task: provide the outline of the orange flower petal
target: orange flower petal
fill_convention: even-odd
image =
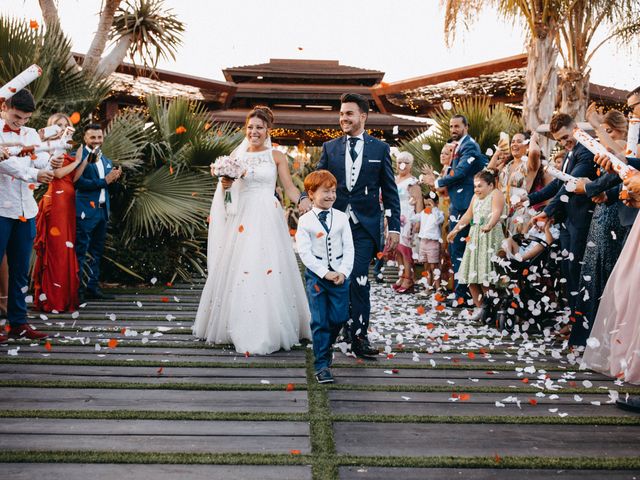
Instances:
[[[294,391],[295,387],[295,384],[292,383],[288,383],[286,386],[285,390],[288,392]]]
[[[34,30],[39,28],[39,25],[37,21],[35,20],[30,20],[29,27]]]
[[[446,307],[442,304],[440,304],[435,307],[436,311],[439,311],[440,312],[444,310],[445,308]]]
[[[433,213],[432,212],[432,208],[431,207],[428,207],[424,208],[424,213],[429,214]]]
[[[181,125],[177,127],[175,131],[177,135],[178,134],[182,134],[187,132],[187,129],[183,126]]]
[[[91,201],[89,202],[91,207],[94,208],[95,208],[95,202],[93,201]]]
[[[113,338],[108,341],[108,348],[113,349],[115,349],[116,348],[118,344],[118,340],[114,338]]]
[[[241,224],[238,228],[239,233],[245,232],[244,231],[244,226]]]
[[[74,125],[80,122],[81,118],[81,116],[79,112],[73,112],[70,116],[69,118],[72,124]]]
[[[47,351],[51,351],[52,349],[51,343],[48,341],[47,341],[44,346],[44,347]]]
[[[268,269],[266,273],[267,273],[267,275],[271,274],[272,273],[272,269]]]
[[[320,238],[324,236],[324,232],[319,232],[316,234],[316,238]]]
[[[18,217],[18,219],[22,222],[27,222],[27,221],[26,217],[25,217],[21,215],[21,216]]]
[[[468,352],[468,355],[467,353],[468,358],[474,360],[476,356],[474,352]]]
[[[425,307],[423,306],[418,306],[416,309],[417,313],[421,315],[423,315],[425,312]]]
[[[61,235],[61,233],[58,227],[54,226],[52,227],[51,227],[49,232],[51,236],[56,237]]]
[[[293,455],[300,455],[301,453],[301,451],[296,449],[294,449],[289,452]]]

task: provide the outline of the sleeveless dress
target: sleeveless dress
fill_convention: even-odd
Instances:
[[[640,317],[638,313],[638,290],[640,286],[640,276],[638,266],[640,262],[640,215],[636,220],[616,264],[607,281],[597,312],[591,333],[583,357],[582,366],[617,378],[632,384],[640,384]]]
[[[67,312],[77,310],[79,303],[78,294],[79,284],[77,256],[74,248],[76,233],[75,189],[73,181],[74,171],[61,178],[56,178],[50,183],[47,191],[39,203],[39,210],[36,220],[36,236],[34,243],[36,258],[33,271],[34,295],[34,308],[44,312]],[[71,157],[65,154],[63,166],[67,166],[75,160]]]
[[[212,204],[208,243],[208,275],[197,312],[193,330],[195,336],[217,344],[233,344],[238,353],[266,354],[282,349],[288,350],[303,338],[311,339],[309,307],[282,207],[274,195],[278,170],[269,149],[258,152],[245,152],[241,155],[247,167],[244,177],[235,181],[231,190],[231,203],[225,204],[223,191],[219,183]]]
[[[528,158],[524,155],[517,164],[513,161],[507,164],[500,174],[500,183],[502,186],[502,190],[505,196],[505,202],[508,208],[507,229],[510,235],[516,234],[521,226],[528,223],[530,219],[526,208],[522,207],[518,209],[513,208],[512,204],[516,203],[519,199],[524,198],[528,195],[527,185],[528,167]]]
[[[401,213],[400,214],[400,237],[398,249],[407,260],[412,260],[413,254],[412,250],[414,245],[411,219],[415,213],[415,206],[410,203],[411,197],[409,190],[410,187],[417,184],[418,181],[415,177],[411,176],[397,184],[396,183],[399,196]]]
[[[492,257],[496,255],[502,244],[504,237],[501,221],[496,224],[492,230],[484,234],[480,229],[490,221],[492,210],[492,200],[495,190],[483,199],[474,198],[473,215],[468,240],[458,272],[458,282],[465,284],[495,284],[498,278],[492,263]]]

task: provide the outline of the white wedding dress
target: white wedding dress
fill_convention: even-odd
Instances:
[[[282,349],[288,350],[302,338],[311,339],[309,307],[282,208],[275,195],[277,172],[271,148],[258,152],[241,151],[237,153],[244,159],[247,169],[244,177],[235,181],[231,190],[232,202],[225,205],[223,190],[219,184],[212,203],[208,243],[208,276],[200,301],[193,329],[194,336],[216,344],[233,344],[238,353],[266,354]]]

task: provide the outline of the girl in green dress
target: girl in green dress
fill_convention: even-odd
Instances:
[[[448,235],[447,240],[452,243],[460,230],[471,224],[469,236],[461,241],[467,242],[462,261],[458,273],[458,282],[468,285],[475,307],[470,320],[479,320],[483,314],[483,296],[488,292],[491,285],[497,283],[498,275],[493,267],[492,259],[497,253],[505,239],[502,221],[506,216],[504,195],[497,187],[497,174],[495,170],[486,168],[474,176],[474,195],[468,209],[456,226]]]

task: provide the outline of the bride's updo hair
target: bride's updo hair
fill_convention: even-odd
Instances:
[[[251,118],[256,118],[260,119],[265,122],[268,128],[272,128],[274,121],[274,117],[273,113],[269,107],[265,106],[255,106],[248,114],[245,121],[245,127]]]

